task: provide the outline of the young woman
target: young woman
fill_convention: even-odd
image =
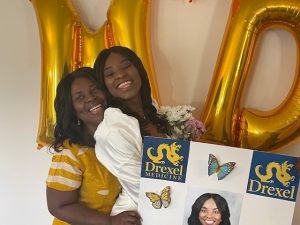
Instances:
[[[96,72],[96,78],[100,84],[107,93],[109,106],[115,107],[106,109],[104,116],[104,120],[99,126],[95,133],[96,145],[96,153],[97,157],[119,180],[122,186],[122,192],[112,210],[112,215],[129,209],[136,210],[138,201],[142,151],[142,136],[168,137],[167,129],[169,124],[166,120],[159,117],[153,103],[151,96],[151,89],[146,71],[139,57],[131,50],[125,47],[119,46],[115,46],[101,51],[94,64],[94,68]]]
[[[47,180],[47,200],[49,211],[56,217],[53,222],[53,225],[81,224],[84,225],[118,225],[141,224],[140,217],[137,212],[131,211],[124,212],[115,216],[109,216],[113,205],[120,191],[120,185],[118,181],[96,158],[94,147],[95,143],[93,135],[98,125],[103,119],[103,113],[106,106],[106,99],[104,93],[98,88],[97,84],[93,78],[93,69],[89,68],[80,68],[64,77],[60,82],[57,88],[57,92],[55,101],[56,119],[56,125],[54,134],[55,138],[52,148],[55,150]]]
[[[230,225],[231,223],[229,217],[230,219],[230,213],[228,205],[226,200],[221,196],[217,194],[211,193],[206,193],[202,195],[195,201],[195,202],[192,207],[192,211],[190,216],[188,219],[188,225]]]
[[[146,71],[140,59],[133,51],[128,48],[120,46],[116,46],[103,50],[98,56],[94,64],[96,72],[96,78],[108,93],[108,101],[112,107],[119,108],[124,113],[137,119],[140,126],[142,136],[148,135],[158,137],[167,137],[167,121],[162,119],[157,115],[157,111],[153,104],[150,85]]]
[[[115,108],[109,108],[105,111],[104,120],[99,126],[95,133],[96,145],[96,154],[98,159],[118,178],[122,188],[122,192],[112,210],[112,216],[125,210],[136,210],[138,201],[142,151],[142,136],[146,135],[160,137],[167,137],[166,133],[167,121],[158,117],[156,108],[153,105],[150,86],[146,71],[139,57],[131,50],[127,48],[119,46],[114,46],[99,53],[94,65],[96,73],[96,78],[100,84],[107,93],[109,105]]]

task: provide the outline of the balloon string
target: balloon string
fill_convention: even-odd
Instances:
[[[81,24],[77,22],[75,22],[74,29],[74,40],[73,45],[72,62],[72,71],[82,66],[82,56],[83,44],[83,40]]]
[[[107,43],[106,42],[107,46],[107,47],[111,47],[115,45],[115,43],[113,35],[113,31],[110,23],[107,21],[105,25],[105,32]]]

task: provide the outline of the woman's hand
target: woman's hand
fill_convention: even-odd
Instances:
[[[142,220],[140,215],[135,211],[126,211],[114,216],[112,216],[111,219],[111,225],[142,225],[141,220]]]

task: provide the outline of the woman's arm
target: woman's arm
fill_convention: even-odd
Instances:
[[[127,209],[135,209],[137,205],[139,193],[139,187],[141,166],[142,154],[142,138],[140,132],[138,121],[134,118],[122,113],[119,109],[109,108],[105,110],[104,119],[97,129],[94,135],[96,142],[95,148],[96,150],[96,155],[98,159],[111,173],[117,177],[123,189],[122,194],[127,194],[133,204],[130,206],[128,205]]]
[[[57,218],[73,225],[131,225],[135,224],[137,225],[141,225],[141,219],[138,213],[133,211],[127,211],[119,214],[115,216],[111,216],[103,214],[93,209],[91,209],[78,202],[79,189],[71,191],[60,191],[47,187],[47,200],[48,208],[51,214]]]

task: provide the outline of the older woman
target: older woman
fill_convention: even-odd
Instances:
[[[55,139],[53,144],[54,154],[48,176],[47,181],[47,200],[49,211],[56,217],[53,222],[53,225],[81,224],[84,225],[118,225],[141,224],[139,215],[133,211],[127,211],[115,216],[110,216],[109,214],[116,199],[120,191],[120,185],[118,181],[96,158],[94,147],[95,143],[93,135],[98,125],[103,119],[103,114],[106,107],[106,99],[104,94],[98,87],[93,78],[93,69],[85,67],[76,70],[63,78],[58,85],[55,103],[56,116]]]

